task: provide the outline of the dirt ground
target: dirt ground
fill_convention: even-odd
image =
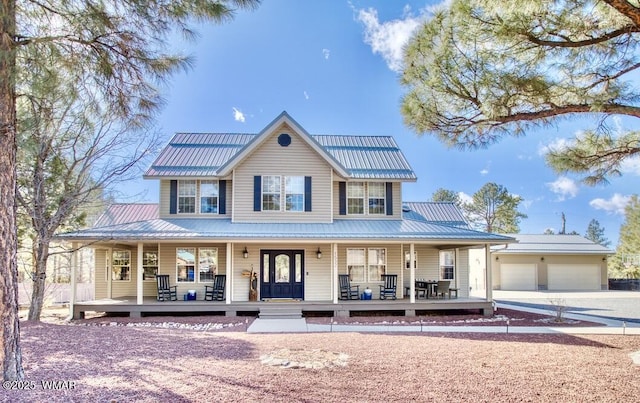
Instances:
[[[446,333],[442,334],[391,333],[247,334],[245,330],[251,318],[201,317],[155,317],[139,319],[100,317],[69,323],[53,316],[43,323],[21,322],[21,340],[26,383],[6,386],[0,400],[10,402],[100,402],[159,401],[184,402],[224,401],[229,402],[264,401],[275,402],[391,401],[540,402],[577,401],[609,402],[636,401],[640,393],[640,367],[633,363],[630,355],[640,350],[640,336],[597,336]],[[405,319],[397,318],[344,318],[357,323]],[[445,323],[462,319],[455,317],[441,320]],[[536,323],[533,316],[522,322]]]

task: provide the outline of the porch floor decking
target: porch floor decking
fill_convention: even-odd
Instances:
[[[73,309],[73,319],[83,319],[86,312],[128,313],[130,317],[138,317],[163,314],[170,315],[183,314],[239,316],[258,316],[262,307],[300,308],[304,314],[330,314],[336,317],[348,317],[355,313],[385,313],[408,316],[414,316],[430,312],[475,310],[487,316],[491,315],[493,308],[492,302],[479,298],[431,299],[417,299],[413,305],[408,298],[393,300],[340,300],[335,304],[331,301],[301,301],[293,300],[234,302],[228,304],[224,301],[207,301],[201,300],[179,301],[157,301],[155,297],[145,297],[142,304],[136,304],[136,297],[122,297],[122,298],[88,301],[76,303]]]

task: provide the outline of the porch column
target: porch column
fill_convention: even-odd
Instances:
[[[71,267],[70,280],[70,286],[69,313],[69,317],[73,319],[74,311],[74,306],[77,300],[77,279],[76,281],[78,260],[77,256],[78,252],[78,243],[72,243]]]
[[[107,298],[111,299],[112,297],[112,274],[111,261],[113,253],[113,249],[112,248],[108,248],[106,254],[107,252],[107,255],[105,259],[106,264],[105,271],[106,269],[107,292]]]
[[[227,270],[226,281],[227,285],[226,296],[226,304],[231,304],[231,293],[233,289],[233,274],[234,270],[233,263],[233,246],[231,242],[227,242],[226,247],[226,264]]]
[[[332,250],[331,256],[332,276],[332,280],[331,284],[333,297],[333,303],[336,304],[338,303],[338,296],[339,290],[337,285],[338,279],[338,246],[334,243],[331,248]]]
[[[416,259],[414,259],[415,250],[414,243],[411,243],[409,252],[410,256],[409,258],[410,264],[410,303],[416,303],[415,294],[415,269]]]
[[[485,267],[486,265],[485,274],[485,281],[486,297],[487,301],[492,301],[492,263],[490,249],[490,244],[485,244]]]
[[[143,246],[143,242],[137,242],[137,263],[136,290],[137,304],[142,306],[143,302]]]

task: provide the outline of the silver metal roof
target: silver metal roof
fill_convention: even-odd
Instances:
[[[453,202],[403,202],[403,217],[410,219],[427,221],[429,222],[466,228],[470,228],[459,208]]]
[[[559,235],[533,234],[502,234],[516,239],[518,243],[512,243],[506,247],[496,247],[492,248],[492,253],[505,254],[537,254],[541,253],[550,254],[612,254],[615,252],[610,250],[579,235],[571,235],[563,234]]]
[[[159,205],[156,203],[119,203],[110,205],[107,209],[96,221],[93,226],[97,228],[128,223],[155,219],[159,217]]]
[[[259,134],[225,133],[176,133],[145,174],[145,178],[178,177],[193,177],[218,176],[220,168],[224,166],[243,151],[248,148],[257,136],[266,135],[267,130]],[[416,176],[393,138],[389,136],[365,136],[309,135],[302,129],[300,135],[310,137],[331,158],[347,171],[350,179],[402,180],[415,181]],[[295,124],[285,111],[280,116]]]
[[[80,241],[99,240],[131,241],[142,240],[218,240],[222,241],[238,239],[250,240],[269,239],[350,240],[382,240],[433,241],[450,241],[488,243],[508,242],[514,240],[510,237],[494,234],[484,233],[468,229],[410,220],[337,220],[331,223],[232,223],[230,219],[156,219],[102,227],[98,227],[58,235],[58,238]]]

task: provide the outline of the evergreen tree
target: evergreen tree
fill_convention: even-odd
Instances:
[[[474,227],[487,232],[510,233],[519,233],[519,221],[528,216],[518,211],[518,205],[524,200],[519,196],[511,195],[505,187],[492,183],[487,183],[478,191],[474,194],[470,203],[464,203],[464,209],[468,220]]]
[[[194,37],[189,23],[196,21],[222,22],[231,19],[236,8],[253,8],[260,0],[188,0],[154,1],[132,0],[89,0],[50,2],[21,2],[18,8],[16,0],[1,0],[0,6],[0,124],[0,195],[0,292],[0,316],[3,320],[0,329],[2,371],[4,380],[21,380],[24,376],[19,339],[20,335],[17,308],[17,240],[16,199],[17,173],[16,169],[17,133],[16,99],[32,97],[17,75],[25,65],[40,63],[44,66],[54,57],[65,66],[63,71],[71,78],[87,78],[86,87],[96,91],[101,102],[112,106],[114,113],[125,121],[142,127],[148,124],[162,102],[157,84],[165,80],[173,73],[190,65],[191,60],[168,49],[169,37],[177,31],[187,37]]]
[[[454,203],[458,207],[462,207],[462,202],[458,194],[454,191],[442,188],[438,188],[433,194],[431,200],[434,202],[450,202]]]
[[[634,78],[640,68],[640,8],[637,2],[614,0],[452,0],[440,9],[412,38],[406,48],[402,84],[409,90],[402,100],[402,112],[406,124],[419,134],[434,134],[448,145],[464,148],[486,147],[506,136],[523,136],[530,128],[546,126],[575,115],[595,116],[594,127],[587,127],[563,145],[550,151],[546,160],[557,172],[573,172],[584,176],[584,183],[591,184],[605,182],[608,177],[620,175],[621,162],[640,153],[640,131],[618,129],[614,116],[640,117],[640,90]]]
[[[610,277],[615,278],[640,278],[640,200],[638,195],[633,195],[625,208],[625,220],[620,229],[619,240],[615,255],[609,261],[609,266]]]
[[[584,237],[590,240],[605,247],[609,247],[611,242],[603,235],[605,230],[596,219],[593,219],[589,222],[587,230]]]

